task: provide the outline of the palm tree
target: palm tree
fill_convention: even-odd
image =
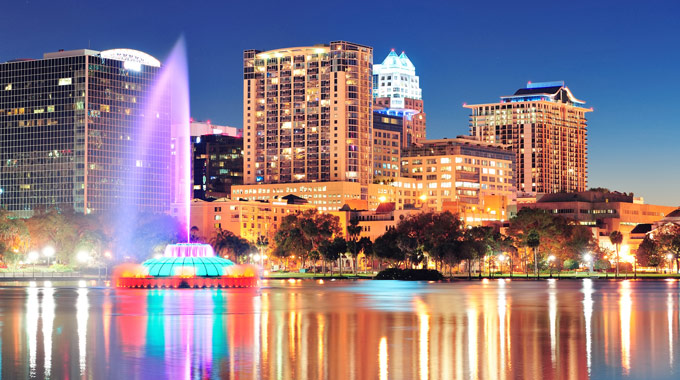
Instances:
[[[210,242],[215,252],[219,255],[225,251],[230,252],[234,254],[234,261],[241,262],[245,254],[251,251],[252,247],[248,241],[238,236],[227,230],[222,230],[220,227],[216,232]]]
[[[623,240],[623,236],[621,232],[614,230],[616,231],[612,231],[609,237],[610,238],[610,242],[615,246],[616,250],[616,277],[620,276],[619,275],[619,254],[620,244],[621,244]]]
[[[531,230],[527,236],[527,246],[533,249],[534,256],[534,260],[535,274],[538,278],[538,263],[537,256],[538,248],[540,245],[540,234],[535,230]]]
[[[351,218],[347,227],[347,231],[349,239],[349,246],[351,253],[353,257],[354,275],[357,276],[357,254],[358,246],[357,242],[362,229],[359,225],[359,220],[356,216]]]

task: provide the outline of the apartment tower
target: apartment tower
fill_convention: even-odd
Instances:
[[[277,49],[268,51],[244,50],[243,114],[244,118],[244,184],[275,184],[279,183],[344,181],[355,182],[365,186],[372,182],[372,48],[344,41],[336,41],[326,45]]]
[[[501,97],[501,102],[463,106],[471,110],[470,121],[470,135],[482,141],[510,145],[516,154],[515,182],[518,191],[528,193],[578,192],[587,190],[587,123],[585,115],[592,110],[584,106],[585,102],[577,99],[563,82],[530,83],[516,91],[513,95]]]

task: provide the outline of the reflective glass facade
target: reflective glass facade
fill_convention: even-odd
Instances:
[[[230,197],[232,185],[243,185],[243,137],[223,135],[205,135],[192,138],[193,160],[193,197],[200,199]]]
[[[140,210],[163,212],[169,210],[170,184],[170,128],[169,99],[162,94],[152,96],[153,84],[160,70],[160,64],[131,63],[135,56],[125,56],[126,61],[109,58],[111,54],[89,50],[45,54],[45,59],[13,61],[0,64],[0,190],[0,206],[24,216],[30,216],[35,209],[57,206],[71,207],[78,212],[88,213],[111,209],[122,203],[131,204]]]

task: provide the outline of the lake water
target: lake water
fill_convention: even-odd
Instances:
[[[151,290],[117,289],[65,283],[4,284],[0,289],[0,378],[115,379],[485,379],[618,378],[663,379],[680,378],[679,281],[612,281],[578,280],[543,281],[495,280],[435,284],[382,281],[289,281],[270,280],[260,290]]]

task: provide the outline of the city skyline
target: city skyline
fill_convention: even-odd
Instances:
[[[672,22],[679,6],[670,2],[661,2],[632,9],[620,9],[607,4],[573,3],[555,6],[538,3],[520,8],[509,4],[492,4],[497,10],[486,21],[482,11],[487,5],[464,4],[442,7],[434,13],[432,7],[408,8],[414,23],[405,25],[382,4],[366,4],[352,24],[369,26],[360,28],[350,27],[345,23],[328,22],[328,18],[313,18],[307,23],[281,23],[282,17],[294,12],[276,4],[269,5],[268,15],[258,21],[258,32],[248,33],[248,20],[240,16],[249,10],[244,5],[214,6],[171,4],[154,20],[138,17],[158,5],[154,2],[134,5],[136,12],[130,12],[132,4],[114,7],[94,6],[82,10],[90,18],[66,12],[70,8],[40,1],[8,5],[0,32],[7,35],[21,27],[18,15],[31,13],[41,27],[25,31],[21,40],[6,40],[0,50],[0,62],[18,58],[39,58],[43,52],[91,47],[98,50],[126,46],[147,52],[163,60],[179,35],[185,34],[189,50],[193,116],[198,119],[209,119],[216,123],[242,127],[241,57],[243,50],[256,46],[264,50],[285,46],[302,46],[322,41],[341,39],[372,46],[376,57],[382,58],[393,48],[399,53],[404,50],[418,69],[428,114],[428,138],[440,138],[466,134],[469,113],[461,104],[497,101],[499,96],[508,95],[528,81],[563,80],[595,109],[589,116],[589,187],[602,186],[643,196],[648,203],[676,205],[680,202],[673,189],[680,185],[673,159],[673,143],[680,135],[671,118],[659,110],[672,109],[674,96],[668,84],[677,80],[679,74],[671,67],[678,52],[668,49],[680,31]],[[332,21],[347,17],[352,7],[340,9],[318,3],[316,12],[327,12]],[[102,11],[122,26],[110,30],[97,28]],[[401,28],[406,33],[376,32]],[[313,36],[304,31],[315,25]]]

